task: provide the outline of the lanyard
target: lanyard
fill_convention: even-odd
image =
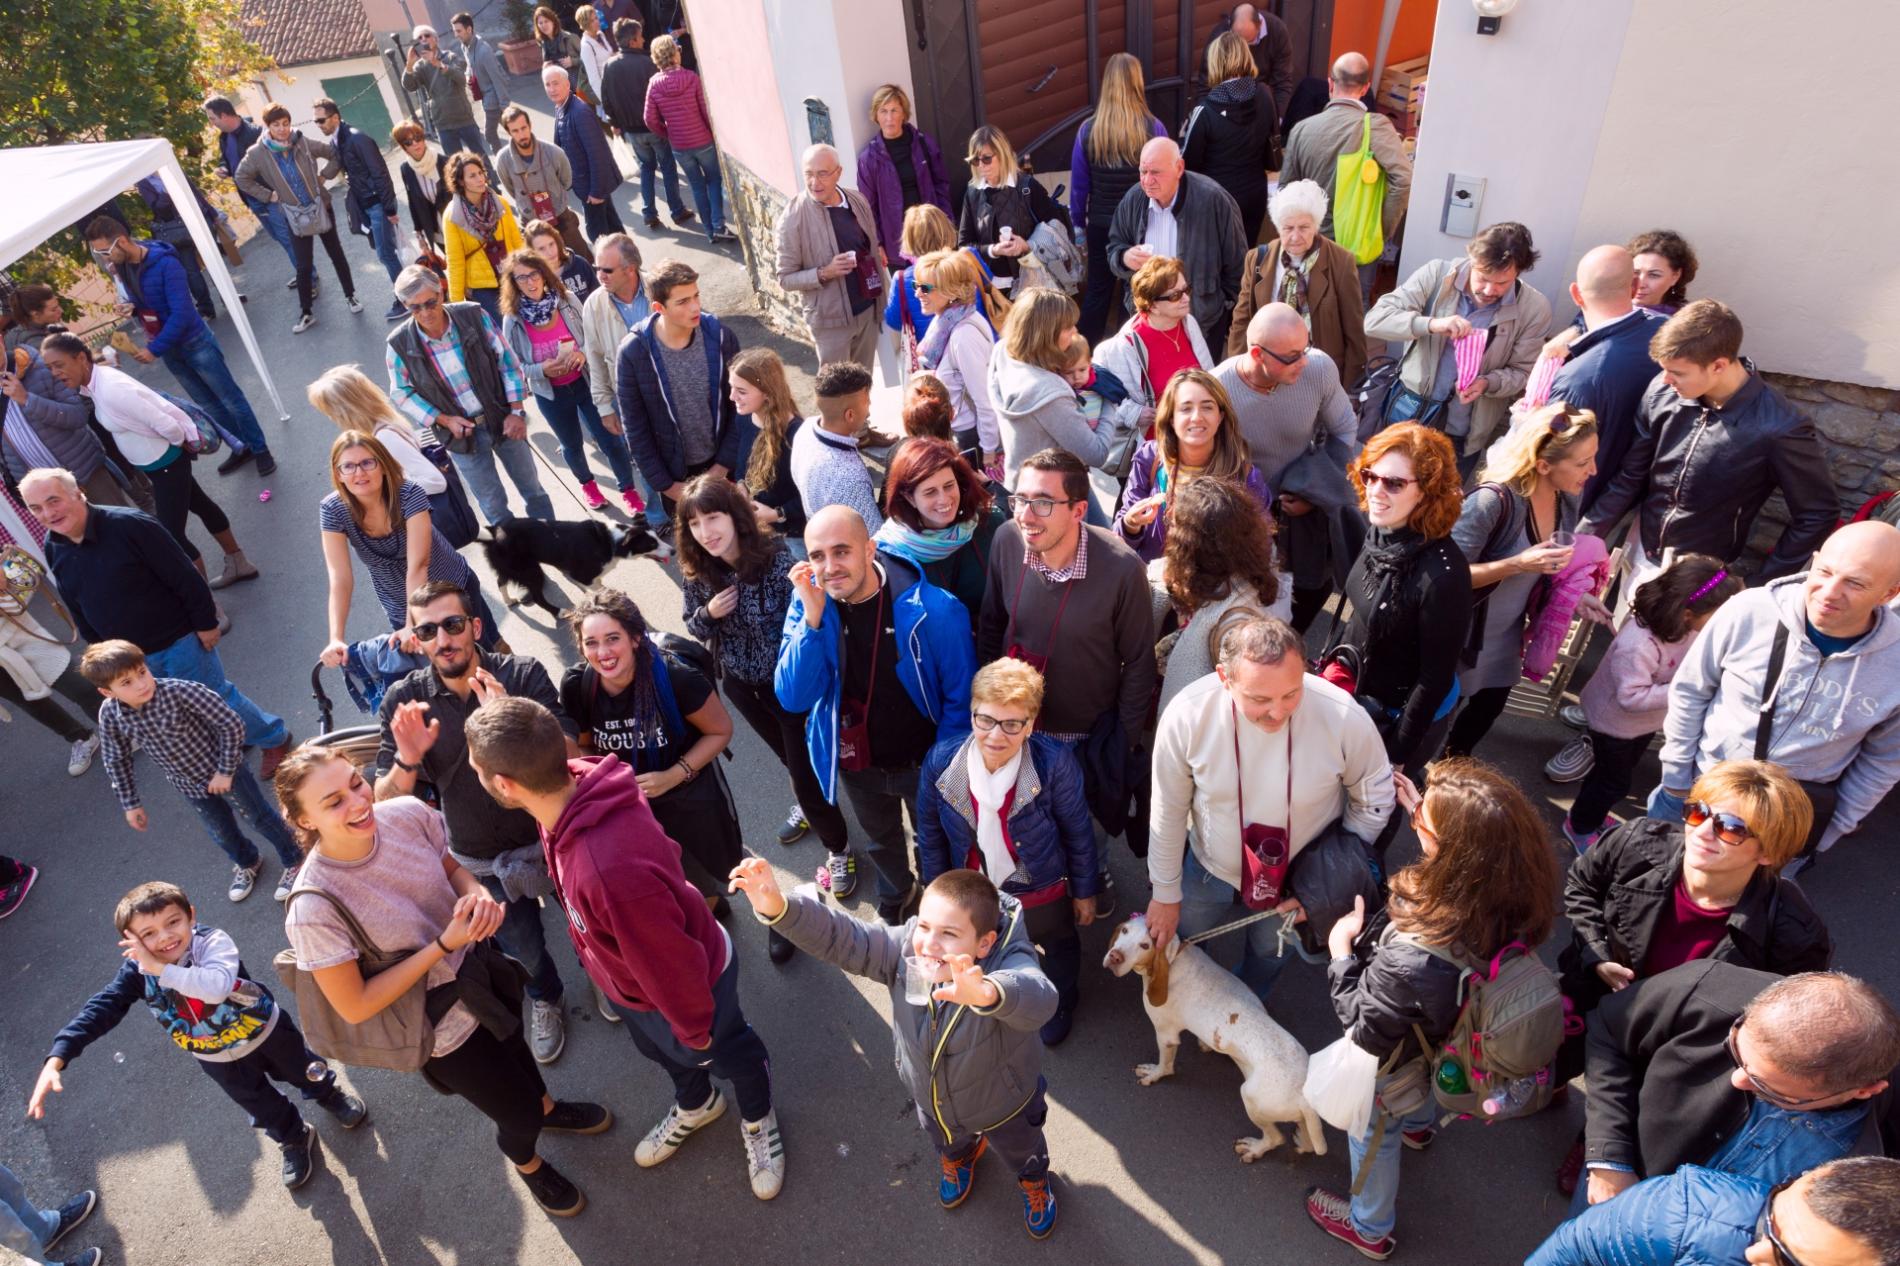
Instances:
[[[1238,740],[1240,723],[1236,706],[1230,698],[1230,712],[1233,722],[1233,744],[1236,762],[1236,788],[1241,834],[1244,842],[1245,832],[1248,825],[1244,809],[1244,771],[1242,767]],[[1291,840],[1293,780],[1293,748],[1291,734],[1291,717],[1287,723],[1287,787],[1286,800],[1287,832],[1289,848]]]
[[[1050,651],[1053,651],[1062,616],[1073,590],[1075,580],[1071,579],[1063,582],[1064,590],[1063,596],[1058,606],[1046,644]],[[1010,606],[1010,618],[1004,640],[1006,644],[1011,642],[1024,583],[1031,567],[1026,563],[1019,574],[1018,584]]]

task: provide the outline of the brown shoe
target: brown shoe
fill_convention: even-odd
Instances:
[[[267,781],[272,778],[276,770],[295,745],[294,735],[287,734],[286,740],[280,744],[263,749],[259,774],[261,779]]]

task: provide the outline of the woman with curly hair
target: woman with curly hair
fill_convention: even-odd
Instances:
[[[886,479],[884,521],[875,534],[878,549],[904,558],[919,569],[924,579],[957,597],[969,610],[973,628],[981,615],[992,537],[1007,517],[978,473],[950,442],[933,437],[907,440],[893,455]]]
[[[775,529],[793,543],[794,553],[802,559],[802,535],[807,516],[790,466],[792,439],[806,419],[800,415],[781,358],[769,349],[754,347],[735,356],[729,366],[730,397],[739,416],[749,418],[758,431],[740,482],[749,494],[759,527]]]
[[[1271,506],[1271,493],[1251,457],[1251,449],[1243,436],[1228,394],[1215,377],[1205,369],[1187,369],[1174,374],[1156,405],[1154,438],[1142,441],[1135,454],[1113,526],[1146,562],[1162,557],[1169,530],[1171,496],[1187,483],[1203,477],[1230,480],[1251,492],[1263,510]]]
[[[1246,615],[1269,614],[1284,620],[1291,614],[1291,588],[1278,573],[1275,558],[1273,521],[1251,489],[1224,478],[1201,478],[1181,487],[1171,508],[1174,522],[1166,544],[1163,568],[1167,597],[1184,623],[1167,657],[1157,713],[1165,710],[1178,691],[1214,670],[1219,651],[1219,633]]]
[[[491,187],[483,157],[465,150],[448,158],[447,173],[453,196],[442,218],[449,302],[476,301],[499,327],[501,323],[500,290],[505,258],[527,245],[512,209]]]
[[[1423,858],[1392,877],[1386,909],[1366,912],[1361,904],[1336,922],[1328,935],[1330,988],[1335,1012],[1354,1045],[1384,1061],[1428,1060],[1453,1030],[1465,1001],[1460,956],[1486,963],[1515,941],[1534,948],[1550,934],[1555,920],[1558,874],[1546,827],[1537,810],[1511,780],[1482,762],[1462,758],[1433,763],[1422,794],[1409,778],[1397,778],[1398,804],[1411,816]],[[1370,1257],[1385,1258],[1392,1250],[1401,1143],[1420,1149],[1430,1142],[1438,1109],[1429,1096],[1418,1111],[1386,1126],[1374,1145],[1372,1131],[1349,1141],[1353,1173],[1366,1169],[1363,1188],[1349,1198],[1316,1186],[1306,1195],[1307,1214],[1323,1231]]]
[[[1347,580],[1339,605],[1351,604],[1351,617],[1331,647],[1351,648],[1358,660],[1355,692],[1374,713],[1392,761],[1416,779],[1442,744],[1459,697],[1457,673],[1472,609],[1470,564],[1450,535],[1463,509],[1462,488],[1452,442],[1441,432],[1416,423],[1399,423],[1376,434],[1347,468],[1371,529]],[[1377,846],[1383,852],[1396,828],[1390,825]]]
[[[1625,246],[1634,258],[1636,273],[1635,304],[1666,316],[1672,315],[1688,302],[1688,288],[1697,275],[1699,263],[1693,248],[1679,233],[1667,229],[1644,232],[1634,237]]]

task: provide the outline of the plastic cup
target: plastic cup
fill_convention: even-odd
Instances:
[[[942,965],[942,961],[934,958],[906,956],[904,960],[905,968],[905,998],[910,1005],[927,1006],[932,1002],[932,994]]]
[[[846,251],[841,253],[847,261],[850,267],[855,268],[857,264],[857,252],[853,251]]]
[[[1576,532],[1564,530],[1558,530],[1551,533],[1547,544],[1559,548],[1571,548],[1575,546],[1576,540]]]

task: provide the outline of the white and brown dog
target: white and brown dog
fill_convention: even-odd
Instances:
[[[1235,975],[1224,969],[1199,948],[1172,937],[1166,946],[1157,946],[1139,912],[1117,927],[1103,965],[1118,977],[1133,971],[1144,978],[1144,1006],[1156,1033],[1159,1049],[1157,1063],[1136,1065],[1137,1081],[1149,1086],[1172,1074],[1182,1031],[1193,1032],[1205,1048],[1230,1056],[1244,1074],[1240,1093],[1247,1114],[1262,1136],[1237,1140],[1233,1147],[1243,1162],[1252,1163],[1285,1141],[1279,1123],[1293,1124],[1296,1151],[1325,1154],[1327,1147],[1322,1124],[1303,1096],[1308,1054],[1298,1041],[1271,1019],[1263,1005]]]

